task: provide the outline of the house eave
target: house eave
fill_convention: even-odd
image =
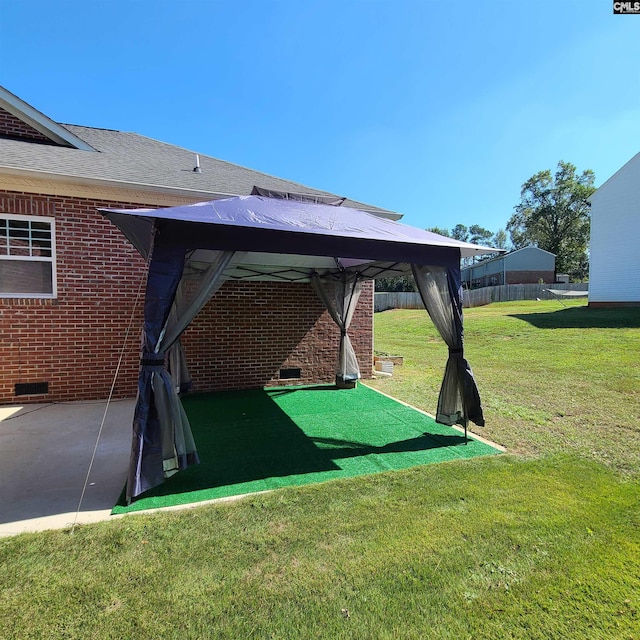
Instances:
[[[146,183],[140,183],[116,180],[95,178],[13,167],[0,165],[0,176],[9,176],[29,181],[37,181],[39,188],[44,188],[46,193],[58,194],[57,186],[68,186],[84,187],[86,191],[83,197],[106,197],[102,192],[106,189],[121,191],[120,199],[141,202],[145,201],[145,194],[154,194],[162,199],[163,204],[170,199],[172,203],[194,202],[234,197],[248,194],[243,194],[204,190],[197,190]],[[403,215],[392,212],[383,212],[362,207],[358,207],[362,210],[377,216],[396,221],[400,219]],[[96,189],[96,195],[91,194],[92,189]],[[12,188],[6,184],[4,188]]]

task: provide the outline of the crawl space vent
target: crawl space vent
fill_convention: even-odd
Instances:
[[[279,374],[279,379],[297,379],[301,378],[301,368],[286,368],[284,369],[280,369]]]
[[[35,383],[19,383],[15,384],[15,390],[14,392],[15,396],[29,395],[46,394],[48,393],[48,382],[39,382]]]

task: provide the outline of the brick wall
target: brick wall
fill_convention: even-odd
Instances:
[[[227,282],[194,321],[184,334],[182,340],[196,390],[252,388],[287,383],[279,378],[280,368],[301,368],[301,378],[289,381],[292,385],[335,381],[335,368],[339,344],[339,330],[309,284]],[[355,350],[363,377],[370,377],[372,368],[372,331],[373,283],[366,283],[350,328],[350,337]]]
[[[539,270],[530,270],[526,271],[507,271],[507,280],[506,284],[538,284],[541,279],[543,283],[550,284],[554,282],[555,275],[553,271]]]
[[[56,221],[58,297],[54,300],[0,298],[0,403],[56,401],[105,398],[108,394],[145,268],[142,260],[116,227],[96,212],[97,207],[140,207],[144,205],[0,191],[0,213],[53,216]],[[327,382],[333,380],[339,332],[309,286],[277,283],[227,283],[184,335],[184,345],[198,390],[251,387],[277,383],[279,368],[301,367],[303,376],[299,382]],[[364,376],[371,373],[373,288],[369,283],[363,293],[350,333]],[[142,299],[138,305],[115,390],[115,398],[135,395],[138,368]],[[15,383],[50,382],[48,395],[14,397]]]
[[[12,114],[0,108],[0,136],[19,139],[28,141],[54,144],[50,139]]]
[[[0,212],[28,215],[44,215],[56,218],[56,236],[58,297],[54,299],[24,299],[0,298],[0,402],[15,401],[14,388],[15,383],[49,382],[49,394],[45,396],[20,396],[17,401],[69,400],[105,398],[108,394],[134,304],[135,296],[145,271],[144,262],[116,228],[96,212],[97,207],[128,205],[94,200],[45,196],[0,191]],[[136,386],[141,305],[140,304],[115,392],[118,397],[134,395]]]

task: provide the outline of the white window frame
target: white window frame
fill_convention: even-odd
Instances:
[[[15,256],[0,254],[0,260],[34,261],[51,263],[52,293],[5,293],[0,290],[0,298],[21,298],[44,299],[53,299],[57,298],[57,275],[55,218],[47,216],[38,216],[17,214],[0,212],[0,220],[12,220],[38,222],[46,222],[50,224],[51,236],[51,257],[31,256]],[[31,236],[29,239],[31,249]]]

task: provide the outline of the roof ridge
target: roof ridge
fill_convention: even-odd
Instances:
[[[104,127],[97,127],[85,125],[81,125],[73,123],[66,123],[58,122],[57,124],[66,128],[70,126],[75,127],[94,130],[108,131],[120,133],[128,133],[120,130]]]

